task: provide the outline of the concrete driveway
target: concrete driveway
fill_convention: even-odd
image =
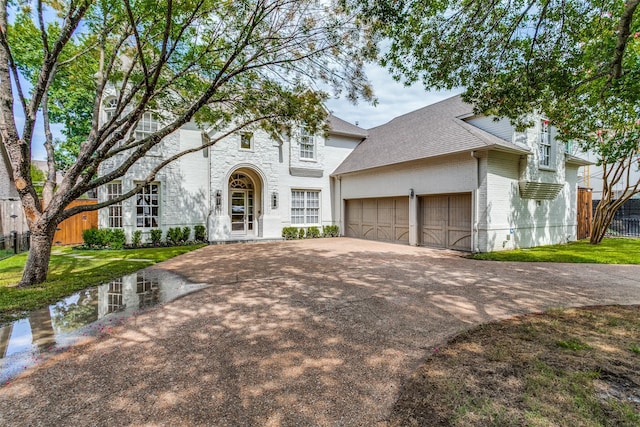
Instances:
[[[554,307],[605,304],[640,304],[640,266],[502,263],[466,260],[453,252],[342,238],[241,245],[210,246],[152,267],[180,274],[193,282],[209,282],[212,287],[139,315],[104,337],[84,343],[34,369],[0,389],[0,425],[217,425],[224,426],[383,425],[404,380],[428,355],[455,333],[482,322]]]

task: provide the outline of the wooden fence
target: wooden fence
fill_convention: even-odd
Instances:
[[[79,244],[83,243],[82,232],[87,229],[98,227],[98,210],[82,212],[63,221],[58,225],[58,229],[54,236],[54,245],[66,245]],[[69,204],[68,208],[80,205],[89,205],[96,204],[98,200],[92,199],[78,199]]]
[[[579,187],[578,191],[577,210],[577,239],[584,239],[590,237],[591,233],[592,213],[592,188],[587,188]]]

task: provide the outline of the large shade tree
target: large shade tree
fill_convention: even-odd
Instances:
[[[591,242],[600,243],[618,207],[640,190],[639,174],[633,174],[640,162],[640,25],[639,0],[441,0],[344,0],[376,28],[379,37],[391,41],[382,62],[397,76],[409,82],[422,81],[427,87],[439,89],[465,87],[464,98],[475,106],[477,111],[511,119],[523,127],[532,111],[543,112],[559,130],[560,139],[577,143],[583,150],[594,152],[603,173],[603,195],[594,215]],[[617,194],[612,189],[620,183],[625,189]]]
[[[345,13],[345,9],[324,0],[249,0],[231,1],[209,0],[60,0],[16,1],[0,0],[0,135],[11,164],[13,177],[31,233],[31,246],[20,286],[28,286],[45,281],[54,232],[60,221],[85,210],[102,208],[133,196],[167,164],[194,150],[187,150],[163,159],[135,188],[114,199],[91,206],[67,207],[73,200],[122,176],[166,136],[188,123],[214,124],[222,131],[219,138],[204,141],[200,150],[216,143],[218,139],[247,126],[261,126],[271,132],[285,132],[294,123],[304,121],[309,127],[321,128],[325,114],[322,104],[327,90],[344,91],[351,100],[372,95],[362,71],[362,61],[371,51],[361,24]],[[43,115],[48,168],[42,199],[38,196],[29,172],[34,139],[38,112]],[[158,130],[137,140],[135,130],[142,117],[152,111],[162,124]],[[64,124],[65,144],[54,144],[50,125],[53,121]],[[56,182],[56,159],[66,167],[63,180]],[[111,98],[111,114],[105,116],[102,103],[107,95]],[[115,167],[101,168],[109,159],[119,159]],[[20,127],[16,110],[25,118]]]

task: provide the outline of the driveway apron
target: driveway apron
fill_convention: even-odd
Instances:
[[[484,322],[557,307],[605,304],[640,304],[640,266],[533,263],[503,263],[467,260],[455,252],[343,238],[285,242],[210,246],[156,265],[152,269],[179,274],[190,282],[211,284],[209,288],[137,315],[105,336],[84,342],[38,366],[0,388],[0,425],[99,425],[360,426],[383,425],[404,380],[437,347],[458,332]]]

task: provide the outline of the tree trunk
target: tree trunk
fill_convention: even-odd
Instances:
[[[611,214],[608,212],[610,208],[608,209],[603,202],[603,199],[598,203],[592,222],[592,227],[590,239],[590,244],[599,244],[604,237],[612,220],[615,211]]]
[[[24,268],[22,279],[19,283],[19,287],[26,287],[39,284],[45,281],[47,276],[52,245],[56,227],[55,225],[51,226],[48,224],[44,227],[33,227],[31,231],[30,240],[30,247],[26,264]]]

